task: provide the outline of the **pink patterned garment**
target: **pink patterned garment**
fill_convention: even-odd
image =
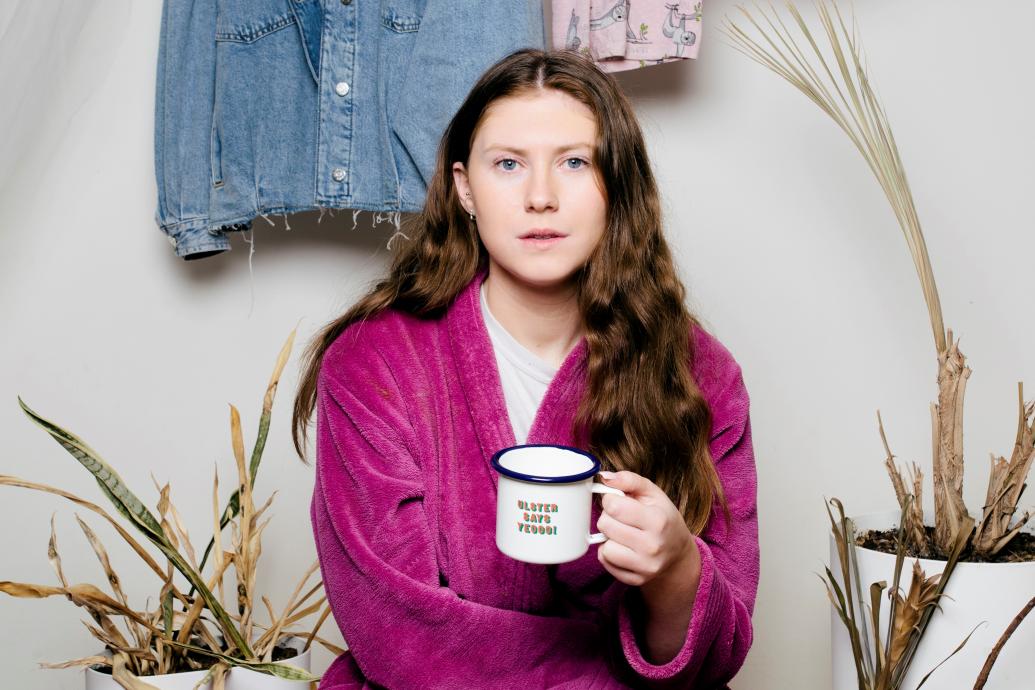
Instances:
[[[639,68],[671,61],[698,57],[702,23],[701,0],[552,0],[552,46],[556,49],[571,49],[590,56],[605,71],[612,72]]]

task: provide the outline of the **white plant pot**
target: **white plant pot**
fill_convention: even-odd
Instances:
[[[959,562],[951,576],[941,603],[941,611],[935,610],[901,686],[902,690],[915,690],[925,675],[945,658],[978,626],[966,645],[932,674],[921,690],[971,690],[990,652],[1008,625],[1035,593],[1035,563],[975,563]],[[1026,620],[1007,641],[989,675],[985,690],[1014,690],[1031,687],[1035,673],[1035,624]],[[836,611],[831,605],[833,690],[859,690],[849,636]],[[856,549],[859,567],[860,587],[868,605],[870,583],[885,581],[889,590],[894,580],[895,556],[860,547]],[[884,530],[898,527],[900,515],[899,510],[853,517],[858,535],[872,529]],[[831,569],[840,586],[841,580],[836,541],[830,536],[830,559]],[[886,589],[881,604],[881,640],[885,641],[890,604]],[[946,562],[920,559],[920,565],[927,576],[942,572]],[[914,559],[905,558],[899,587],[908,592]],[[871,621],[869,614],[859,615],[860,609],[856,601],[857,618],[865,618],[866,632],[873,653]],[[1032,532],[1032,524],[1024,530]]]
[[[306,690],[311,686],[309,682],[288,680],[240,667],[234,667],[226,676],[226,690]],[[195,685],[204,677],[207,671],[201,670],[178,673],[141,677],[142,680],[161,690],[193,690]],[[113,680],[110,674],[90,667],[85,672],[85,690],[123,690],[121,686]],[[282,662],[310,671],[311,649]],[[305,641],[300,638],[293,638],[286,644],[301,652]],[[198,690],[211,690],[211,683],[205,683]]]

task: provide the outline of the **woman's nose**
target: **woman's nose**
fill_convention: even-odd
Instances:
[[[530,178],[529,185],[526,195],[526,207],[530,210],[542,211],[548,208],[556,208],[557,204],[557,198],[553,181],[550,176],[549,172],[533,172]]]

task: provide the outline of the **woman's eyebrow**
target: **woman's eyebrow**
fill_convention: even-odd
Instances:
[[[491,144],[486,147],[486,150],[490,150],[497,149],[512,152],[521,155],[525,155],[528,153],[526,150],[502,144]],[[553,154],[568,150],[580,148],[587,148],[592,149],[594,145],[587,143],[579,143],[565,144],[557,147],[553,150]]]

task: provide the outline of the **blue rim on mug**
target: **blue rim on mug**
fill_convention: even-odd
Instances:
[[[500,473],[512,478],[525,481],[544,483],[568,483],[580,481],[595,476],[600,470],[600,461],[590,453],[574,447],[558,444],[520,444],[502,449],[493,454],[491,461],[493,468]],[[499,459],[504,453],[517,449],[529,447],[540,447],[561,448],[586,456],[592,463],[592,468],[574,475],[548,477],[523,473],[504,467],[500,464]]]

